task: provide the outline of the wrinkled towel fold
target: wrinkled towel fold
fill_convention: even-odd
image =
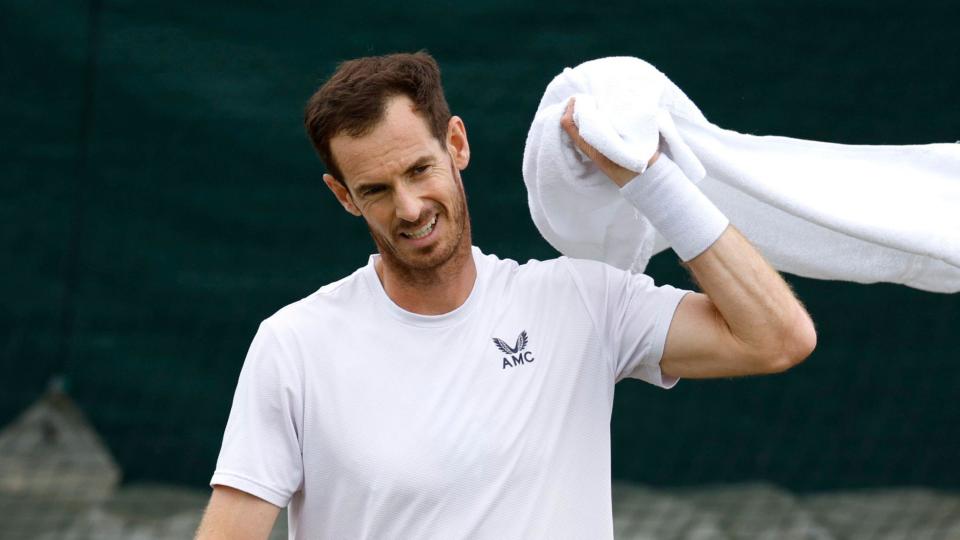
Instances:
[[[706,120],[695,104],[661,72],[638,58],[618,57],[594,60],[564,71],[548,85],[528,134],[522,170],[533,220],[544,238],[565,255],[599,260],[636,272],[642,272],[651,256],[668,247],[649,222],[620,195],[616,186],[574,146],[558,124],[569,97],[577,96],[574,118],[584,139],[618,164],[641,172],[663,136],[668,154],[684,172],[777,269],[806,277],[867,283],[892,282],[934,292],[960,292],[960,144],[934,144],[903,146],[844,145],[773,136],[752,136],[720,128]]]

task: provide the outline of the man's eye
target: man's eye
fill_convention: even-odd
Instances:
[[[374,195],[384,190],[383,186],[372,186],[361,190],[361,194],[364,196]]]
[[[430,166],[426,165],[422,165],[413,169],[413,171],[414,175],[418,175],[422,174],[428,170]]]

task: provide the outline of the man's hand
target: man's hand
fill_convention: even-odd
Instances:
[[[612,161],[590,145],[580,136],[578,128],[574,122],[573,117],[575,98],[571,97],[560,122],[562,127],[575,143],[579,149],[591,159],[617,186],[622,187],[640,174],[625,168]],[[647,167],[653,166],[660,154],[658,149],[648,162]]]

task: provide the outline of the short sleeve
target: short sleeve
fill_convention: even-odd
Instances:
[[[568,259],[570,265],[578,279],[585,303],[592,316],[609,355],[616,382],[625,378],[636,378],[663,388],[672,388],[678,379],[663,375],[660,366],[668,331],[679,302],[690,291],[667,285],[657,286],[650,276],[643,274],[633,274],[600,262],[574,259]]]
[[[262,323],[249,349],[238,381],[217,464],[210,485],[225,485],[251,494],[279,507],[285,507],[294,493],[301,488],[303,476],[302,451],[302,384],[295,360],[286,351],[267,320]]]

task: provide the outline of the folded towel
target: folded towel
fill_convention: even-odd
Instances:
[[[544,238],[565,255],[599,260],[635,272],[643,272],[650,257],[668,247],[649,222],[619,194],[617,186],[574,146],[558,124],[569,98],[577,96],[574,117],[584,139],[620,165],[641,173],[662,135],[668,155],[778,270],[806,277],[867,283],[892,282],[934,292],[960,292],[960,143],[895,146],[844,145],[773,136],[754,136],[723,129],[709,122],[691,100],[660,71],[637,58],[617,57],[590,61],[562,72],[548,85],[528,134],[522,170],[533,220]]]

